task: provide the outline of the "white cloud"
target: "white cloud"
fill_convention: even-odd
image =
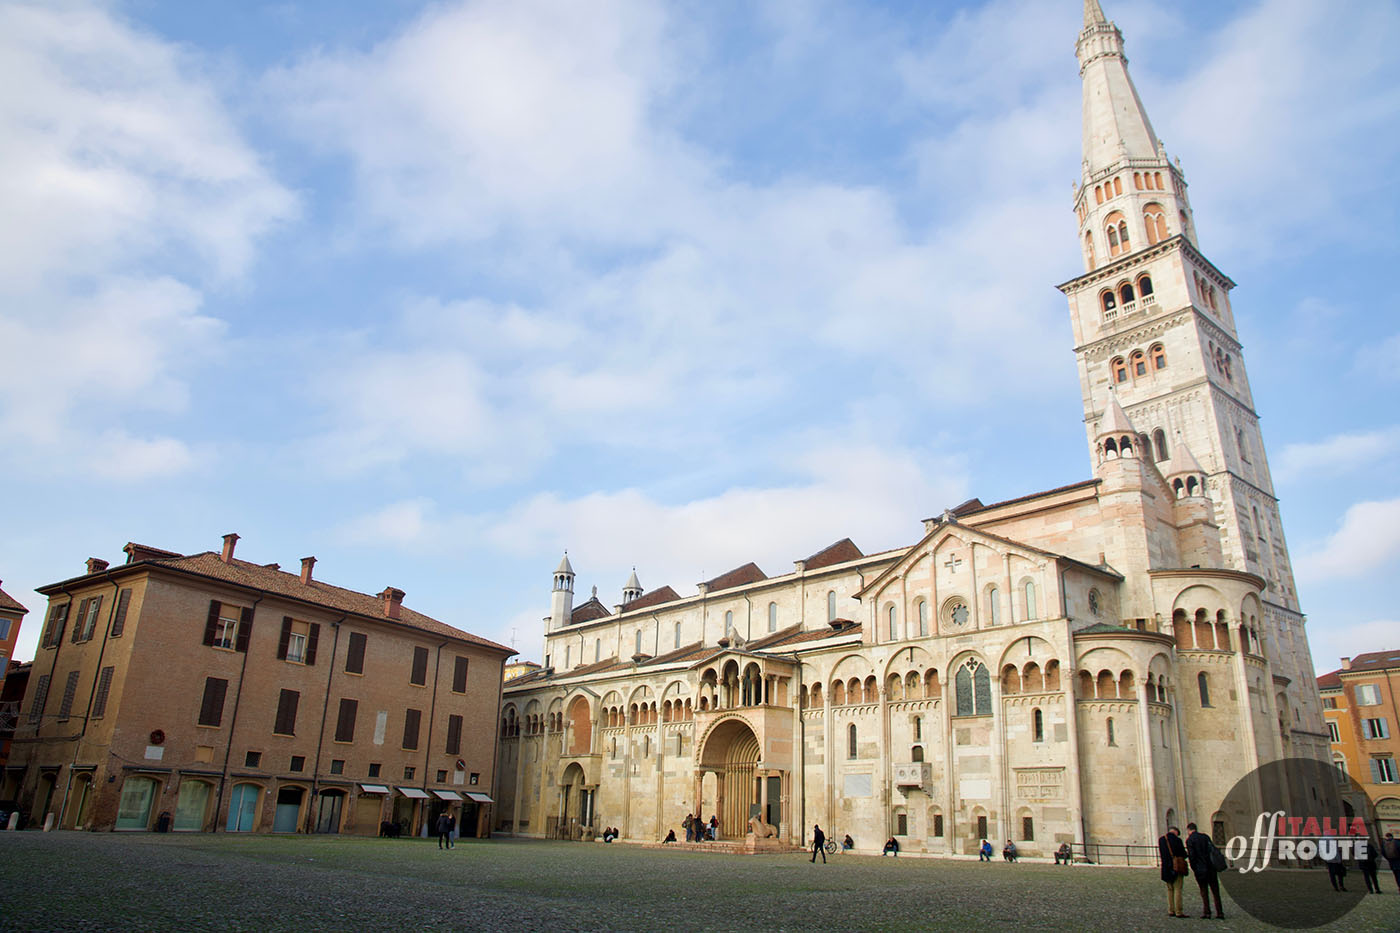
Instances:
[[[1386,565],[1400,556],[1400,498],[1390,500],[1361,502],[1348,508],[1338,529],[1318,548],[1302,556],[1297,562],[1299,578],[1314,583],[1335,579],[1357,577]]]
[[[191,371],[221,347],[225,325],[202,312],[201,280],[225,282],[247,270],[257,238],[294,211],[294,197],[267,175],[256,154],[241,138],[208,79],[180,47],[133,29],[100,3],[65,2],[45,4],[11,3],[0,8],[0,200],[5,206],[5,222],[0,225],[0,344],[6,348],[6,368],[0,375],[0,430],[9,438],[4,457],[31,470],[92,473],[114,479],[138,479],[180,472],[197,459],[185,442],[128,424],[134,412],[179,413],[188,405]],[[54,456],[78,450],[83,456]]]
[[[1279,483],[1294,482],[1314,474],[1338,475],[1380,463],[1400,449],[1400,426],[1370,431],[1338,434],[1316,442],[1302,442],[1286,445],[1273,463],[1273,476]]]
[[[339,537],[350,544],[374,546],[394,545],[409,546],[423,542],[428,532],[431,512],[435,505],[429,500],[421,497],[388,504],[380,509],[352,520],[341,527]]]
[[[1367,652],[1390,650],[1400,647],[1400,619],[1375,619],[1349,623],[1330,618],[1322,625],[1313,620],[1307,627],[1308,642],[1316,671],[1319,675],[1339,669],[1342,656],[1350,658]]]

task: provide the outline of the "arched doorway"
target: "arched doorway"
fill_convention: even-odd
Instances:
[[[585,786],[586,778],[583,768],[575,761],[566,768],[561,779],[560,790],[561,794],[559,824],[560,839],[579,839],[583,828],[590,826],[593,818],[593,791]]]
[[[119,830],[145,830],[149,828],[151,808],[156,795],[158,784],[155,779],[139,776],[127,777],[123,784],[120,797],[115,828]]]
[[[211,785],[204,781],[187,779],[181,782],[172,829],[176,831],[202,831],[205,825],[206,815],[211,794]]]
[[[729,719],[717,724],[706,739],[700,760],[700,777],[707,771],[715,771],[717,778],[717,808],[724,838],[733,839],[747,834],[750,815],[756,815],[762,793],[756,782],[756,770],[760,755],[760,745],[752,729],[740,719]],[[778,794],[770,794],[768,820],[776,825],[781,817],[778,807]],[[770,783],[780,783],[779,779],[771,778]]]

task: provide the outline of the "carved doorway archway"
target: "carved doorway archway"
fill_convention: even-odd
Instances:
[[[707,771],[715,771],[717,778],[718,813],[723,837],[729,839],[742,838],[747,832],[752,807],[757,805],[754,777],[760,756],[760,744],[753,730],[740,719],[728,719],[716,725],[707,738],[700,760],[698,779]]]

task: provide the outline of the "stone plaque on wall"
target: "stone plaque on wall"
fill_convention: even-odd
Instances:
[[[869,797],[873,795],[873,776],[868,773],[849,773],[844,776],[843,795],[848,798],[859,797]]]

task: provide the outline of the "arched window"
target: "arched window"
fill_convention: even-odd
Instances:
[[[1112,290],[1106,290],[1101,293],[1101,303],[1105,314],[1112,312],[1117,308],[1117,300],[1115,294]]]
[[[732,610],[726,610],[724,617],[724,633],[727,638],[733,631],[733,614]]]
[[[1161,206],[1156,203],[1150,203],[1144,209],[1144,223],[1149,244],[1154,244],[1165,240],[1168,236],[1165,214]]]
[[[776,602],[770,602],[768,606],[768,631],[771,633],[777,631],[778,623],[778,607]]]
[[[828,623],[836,620],[836,595],[834,589],[827,592],[827,609]]]
[[[913,720],[913,733],[915,741],[922,741],[922,721],[921,717],[915,717]]]
[[[913,762],[920,762],[924,761],[924,751],[923,747],[919,745],[915,745],[911,750],[911,757]]]
[[[990,585],[986,591],[987,611],[989,624],[993,626],[999,625],[1001,621],[1000,612],[1000,601],[999,588],[995,585]]]
[[[1200,703],[1203,708],[1211,706],[1210,698],[1209,681],[1208,676],[1204,671],[1198,674],[1197,679]]]
[[[955,690],[957,715],[963,716],[978,715],[987,715],[991,713],[990,677],[987,668],[976,659],[970,659],[958,669],[955,678]]]
[[[642,654],[642,632],[639,628],[635,634],[634,643],[635,645],[634,650],[634,654]]]
[[[680,622],[676,622],[674,625],[674,648],[678,650],[681,646],[682,627]]]
[[[1138,278],[1138,293],[1140,297],[1144,299],[1153,294],[1153,285],[1150,276],[1144,274]]]
[[[1164,431],[1159,428],[1153,431],[1153,442],[1155,454],[1155,460],[1159,462],[1169,459],[1167,442]]]
[[[1041,708],[1034,708],[1032,712],[1032,729],[1034,742],[1042,742],[1044,739],[1044,731],[1043,714]]]
[[[1091,233],[1085,232],[1084,242],[1087,266],[1091,271],[1095,266],[1095,253]]]
[[[1126,363],[1123,358],[1119,357],[1112,360],[1110,365],[1113,373],[1113,381],[1116,383],[1122,383],[1127,381],[1128,377],[1128,371]]]
[[[918,604],[918,614],[919,636],[924,637],[929,636],[928,609],[927,602],[921,599]]]
[[[1104,195],[1102,186],[1095,186],[1095,198],[1097,204],[1102,204],[1104,200]]]
[[[1155,172],[1154,175],[1155,188],[1159,190],[1164,190],[1162,176],[1160,172]]]
[[[642,757],[645,758],[650,757],[650,736],[646,735],[643,739],[643,753]]]
[[[857,733],[857,726],[853,723],[848,726],[847,734],[848,754],[848,758],[853,759],[857,758],[858,754]]]
[[[1028,620],[1036,618],[1036,588],[1033,581],[1028,580],[1023,584],[1024,595],[1025,619]]]
[[[1134,172],[1133,175],[1133,182],[1136,190],[1143,190],[1143,180],[1142,173]]]
[[[594,663],[596,663],[600,660],[601,648],[601,639],[595,639]]]
[[[1124,306],[1135,302],[1135,293],[1133,287],[1130,283],[1123,283],[1119,289],[1119,296]]]
[[[1167,368],[1167,359],[1164,346],[1159,343],[1152,346],[1149,350],[1152,360],[1154,371],[1159,371]]]
[[[1128,229],[1124,215],[1118,211],[1114,211],[1105,219],[1106,227],[1105,231],[1109,244],[1111,256],[1115,256],[1128,252],[1130,248]]]
[[[888,625],[888,640],[893,641],[898,639],[897,628],[897,609],[892,603],[887,609]]]
[[[1113,718],[1109,717],[1107,720],[1107,742],[1109,746],[1116,746],[1116,742],[1114,722]]]
[[[571,666],[571,645],[566,645],[564,665],[564,669],[568,670]]]
[[[1135,350],[1130,355],[1130,365],[1134,376],[1145,376],[1147,373],[1147,367],[1145,354],[1140,350]]]
[[[1123,188],[1121,178],[1114,178],[1113,183],[1114,195],[1121,195]]]

